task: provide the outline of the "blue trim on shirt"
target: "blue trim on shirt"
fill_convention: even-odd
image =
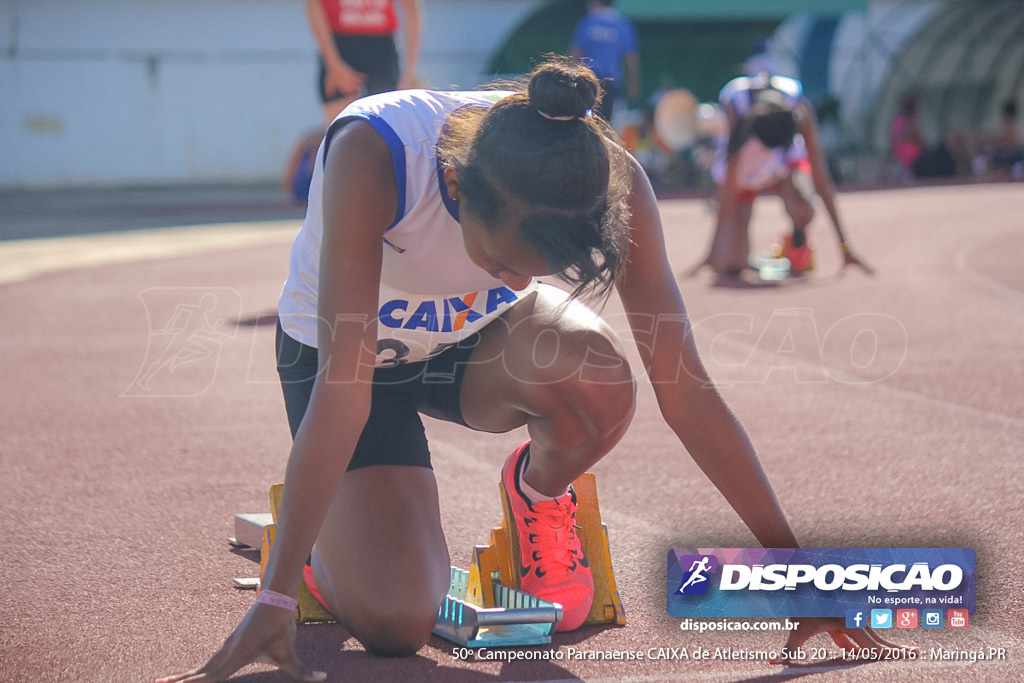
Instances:
[[[355,120],[363,120],[370,124],[374,129],[385,141],[390,151],[398,196],[396,217],[386,230],[393,229],[405,214],[407,177],[406,170],[405,145],[391,126],[380,117],[374,114],[361,112],[347,116],[332,123],[327,132],[327,142],[324,146],[324,161],[331,140],[336,133],[345,123]]]
[[[397,224],[405,214],[406,192],[407,181],[406,172],[405,145],[392,127],[380,117],[372,114],[362,114],[361,116],[380,134],[387,144],[391,153],[398,195],[398,205],[395,221],[386,229],[389,230]]]

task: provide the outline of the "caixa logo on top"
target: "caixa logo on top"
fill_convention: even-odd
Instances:
[[[716,548],[709,549],[684,548],[669,550],[667,574],[667,606],[669,615],[677,617],[806,617],[843,616],[848,609],[893,608],[955,608],[974,613],[976,592],[975,553],[969,548]]]

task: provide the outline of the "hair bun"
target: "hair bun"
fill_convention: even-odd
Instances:
[[[599,100],[601,93],[599,81],[591,70],[577,61],[569,58],[561,58],[547,62],[533,72],[527,90],[531,105],[545,118],[562,121],[583,117],[593,110]]]

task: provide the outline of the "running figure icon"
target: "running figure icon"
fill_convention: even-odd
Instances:
[[[229,323],[233,319],[237,319],[241,312],[241,301],[236,291],[225,288],[186,288],[151,288],[140,293],[149,321],[149,329],[146,352],[137,375],[121,396],[194,396],[203,393],[214,381],[224,343],[237,337],[237,329]]]
[[[687,591],[688,587],[708,581],[708,577],[705,574],[711,571],[709,564],[710,559],[709,556],[702,556],[699,561],[695,560],[691,565],[689,569],[690,574],[686,581],[682,584],[678,590],[678,594],[685,594],[693,591]]]

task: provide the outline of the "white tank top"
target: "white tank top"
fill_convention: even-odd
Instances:
[[[797,134],[788,148],[768,149],[754,136],[747,140],[737,153],[737,181],[739,189],[757,191],[770,187],[790,173],[793,167],[807,158],[806,147],[802,136]],[[763,75],[736,78],[727,83],[720,92],[719,101],[722,106],[731,105],[739,119],[744,119],[752,106],[752,91],[769,87],[779,92],[791,106],[796,107],[802,99],[802,84],[797,80],[780,76],[771,76],[770,81]],[[730,130],[716,138],[716,153],[712,171],[713,179],[720,184],[724,181],[728,161],[727,152]]]
[[[496,91],[440,92],[404,90],[362,98],[345,108],[329,129],[329,137],[348,120],[365,120],[386,140],[392,155],[399,200],[396,218],[385,234],[378,311],[378,367],[425,360],[483,328],[536,288],[536,281],[523,291],[514,291],[473,263],[466,253],[458,220],[458,208],[445,191],[436,153],[437,138],[448,115],[462,106],[488,106],[509,93]],[[306,216],[291,250],[290,270],[279,299],[279,313],[283,330],[302,344],[317,347],[317,303],[319,252],[322,237],[323,157],[322,142],[312,178]]]

